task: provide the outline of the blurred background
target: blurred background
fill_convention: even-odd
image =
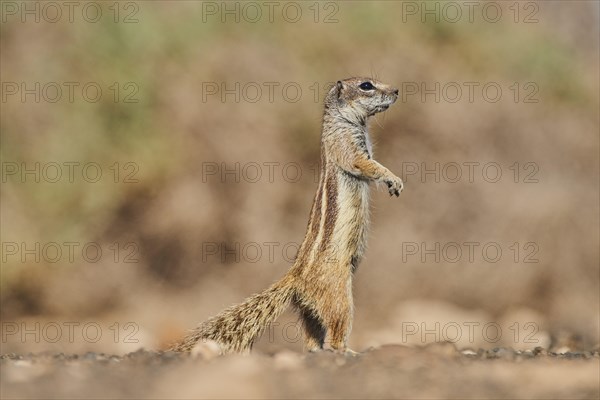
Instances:
[[[352,76],[375,77],[401,89],[399,101],[370,124],[377,159],[405,180],[405,190],[398,200],[373,185],[371,230],[367,255],[357,272],[354,286],[356,311],[351,347],[360,350],[388,343],[411,344],[450,340],[462,348],[492,347],[578,349],[598,347],[599,326],[599,184],[598,3],[585,1],[517,2],[358,2],[243,3],[237,2],[141,2],[54,4],[39,2],[2,2],[1,47],[2,113],[0,122],[2,169],[1,212],[2,259],[1,284],[2,352],[58,351],[123,353],[141,348],[160,349],[221,309],[265,288],[285,273],[303,236],[317,183],[322,100],[331,82]],[[256,345],[267,352],[279,348],[302,349],[294,315],[288,312]]]

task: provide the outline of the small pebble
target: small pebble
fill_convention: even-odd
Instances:
[[[541,347],[537,347],[533,350],[533,354],[536,356],[537,356],[541,355],[544,356],[548,354],[546,349],[545,349]]]
[[[222,355],[222,350],[220,346],[216,341],[210,340],[204,340],[199,342],[192,348],[191,353],[192,357],[197,358],[201,358],[207,360],[209,360]]]

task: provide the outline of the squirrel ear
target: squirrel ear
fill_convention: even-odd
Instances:
[[[340,99],[342,90],[343,88],[343,83],[341,81],[337,81],[336,88],[337,94],[337,98]]]

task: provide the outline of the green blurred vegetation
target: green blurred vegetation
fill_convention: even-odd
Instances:
[[[84,181],[52,183],[21,182],[17,177],[2,183],[2,242],[133,242],[140,244],[140,262],[134,265],[53,265],[12,259],[1,266],[2,318],[126,310],[132,291],[144,298],[191,293],[200,288],[230,286],[241,298],[253,287],[259,288],[279,275],[285,266],[267,267],[200,262],[200,242],[301,240],[315,184],[307,172],[299,185],[280,182],[251,185],[202,181],[202,162],[298,161],[307,169],[318,161],[321,106],[308,88],[352,75],[373,75],[386,82],[499,82],[505,90],[503,102],[445,103],[418,102],[418,96],[391,109],[374,124],[378,155],[384,164],[397,172],[403,161],[498,161],[508,166],[517,161],[536,161],[544,176],[536,191],[504,186],[501,194],[484,186],[408,185],[408,195],[394,206],[376,196],[374,247],[366,262],[370,268],[359,276],[365,285],[358,301],[366,307],[380,302],[391,306],[412,297],[430,296],[467,307],[480,307],[499,315],[510,307],[525,306],[542,312],[552,328],[565,327],[592,336],[597,308],[598,214],[598,22],[593,3],[540,2],[539,24],[516,24],[507,18],[493,25],[479,19],[474,23],[401,21],[401,2],[339,2],[338,23],[324,24],[305,18],[298,22],[221,23],[217,17],[203,22],[201,2],[140,2],[139,23],[123,24],[104,17],[99,23],[74,22],[26,24],[11,20],[0,27],[2,82],[98,82],[105,91],[98,104],[84,101],[48,103],[9,101],[2,103],[0,156],[3,162],[97,162],[107,174],[111,165],[133,162],[139,167],[136,184],[116,184],[108,179],[94,185]],[[543,264],[523,267],[500,266],[483,275],[475,265],[461,265],[461,271],[390,263],[389,249],[402,240],[463,240],[494,238],[538,241],[543,251]],[[202,101],[203,82],[298,82],[305,91],[297,104],[284,101],[220,102],[218,96]],[[539,86],[538,105],[510,102],[512,82],[534,82]],[[136,84],[135,103],[123,103],[127,81]],[[108,87],[116,81],[121,86],[117,103]],[[490,214],[501,220],[490,227]],[[488,278],[487,288],[477,289]]]

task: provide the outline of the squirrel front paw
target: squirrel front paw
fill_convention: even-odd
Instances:
[[[384,181],[388,187],[389,192],[390,196],[395,195],[398,197],[402,191],[404,186],[402,179],[396,176],[392,176],[388,178],[384,178]]]

